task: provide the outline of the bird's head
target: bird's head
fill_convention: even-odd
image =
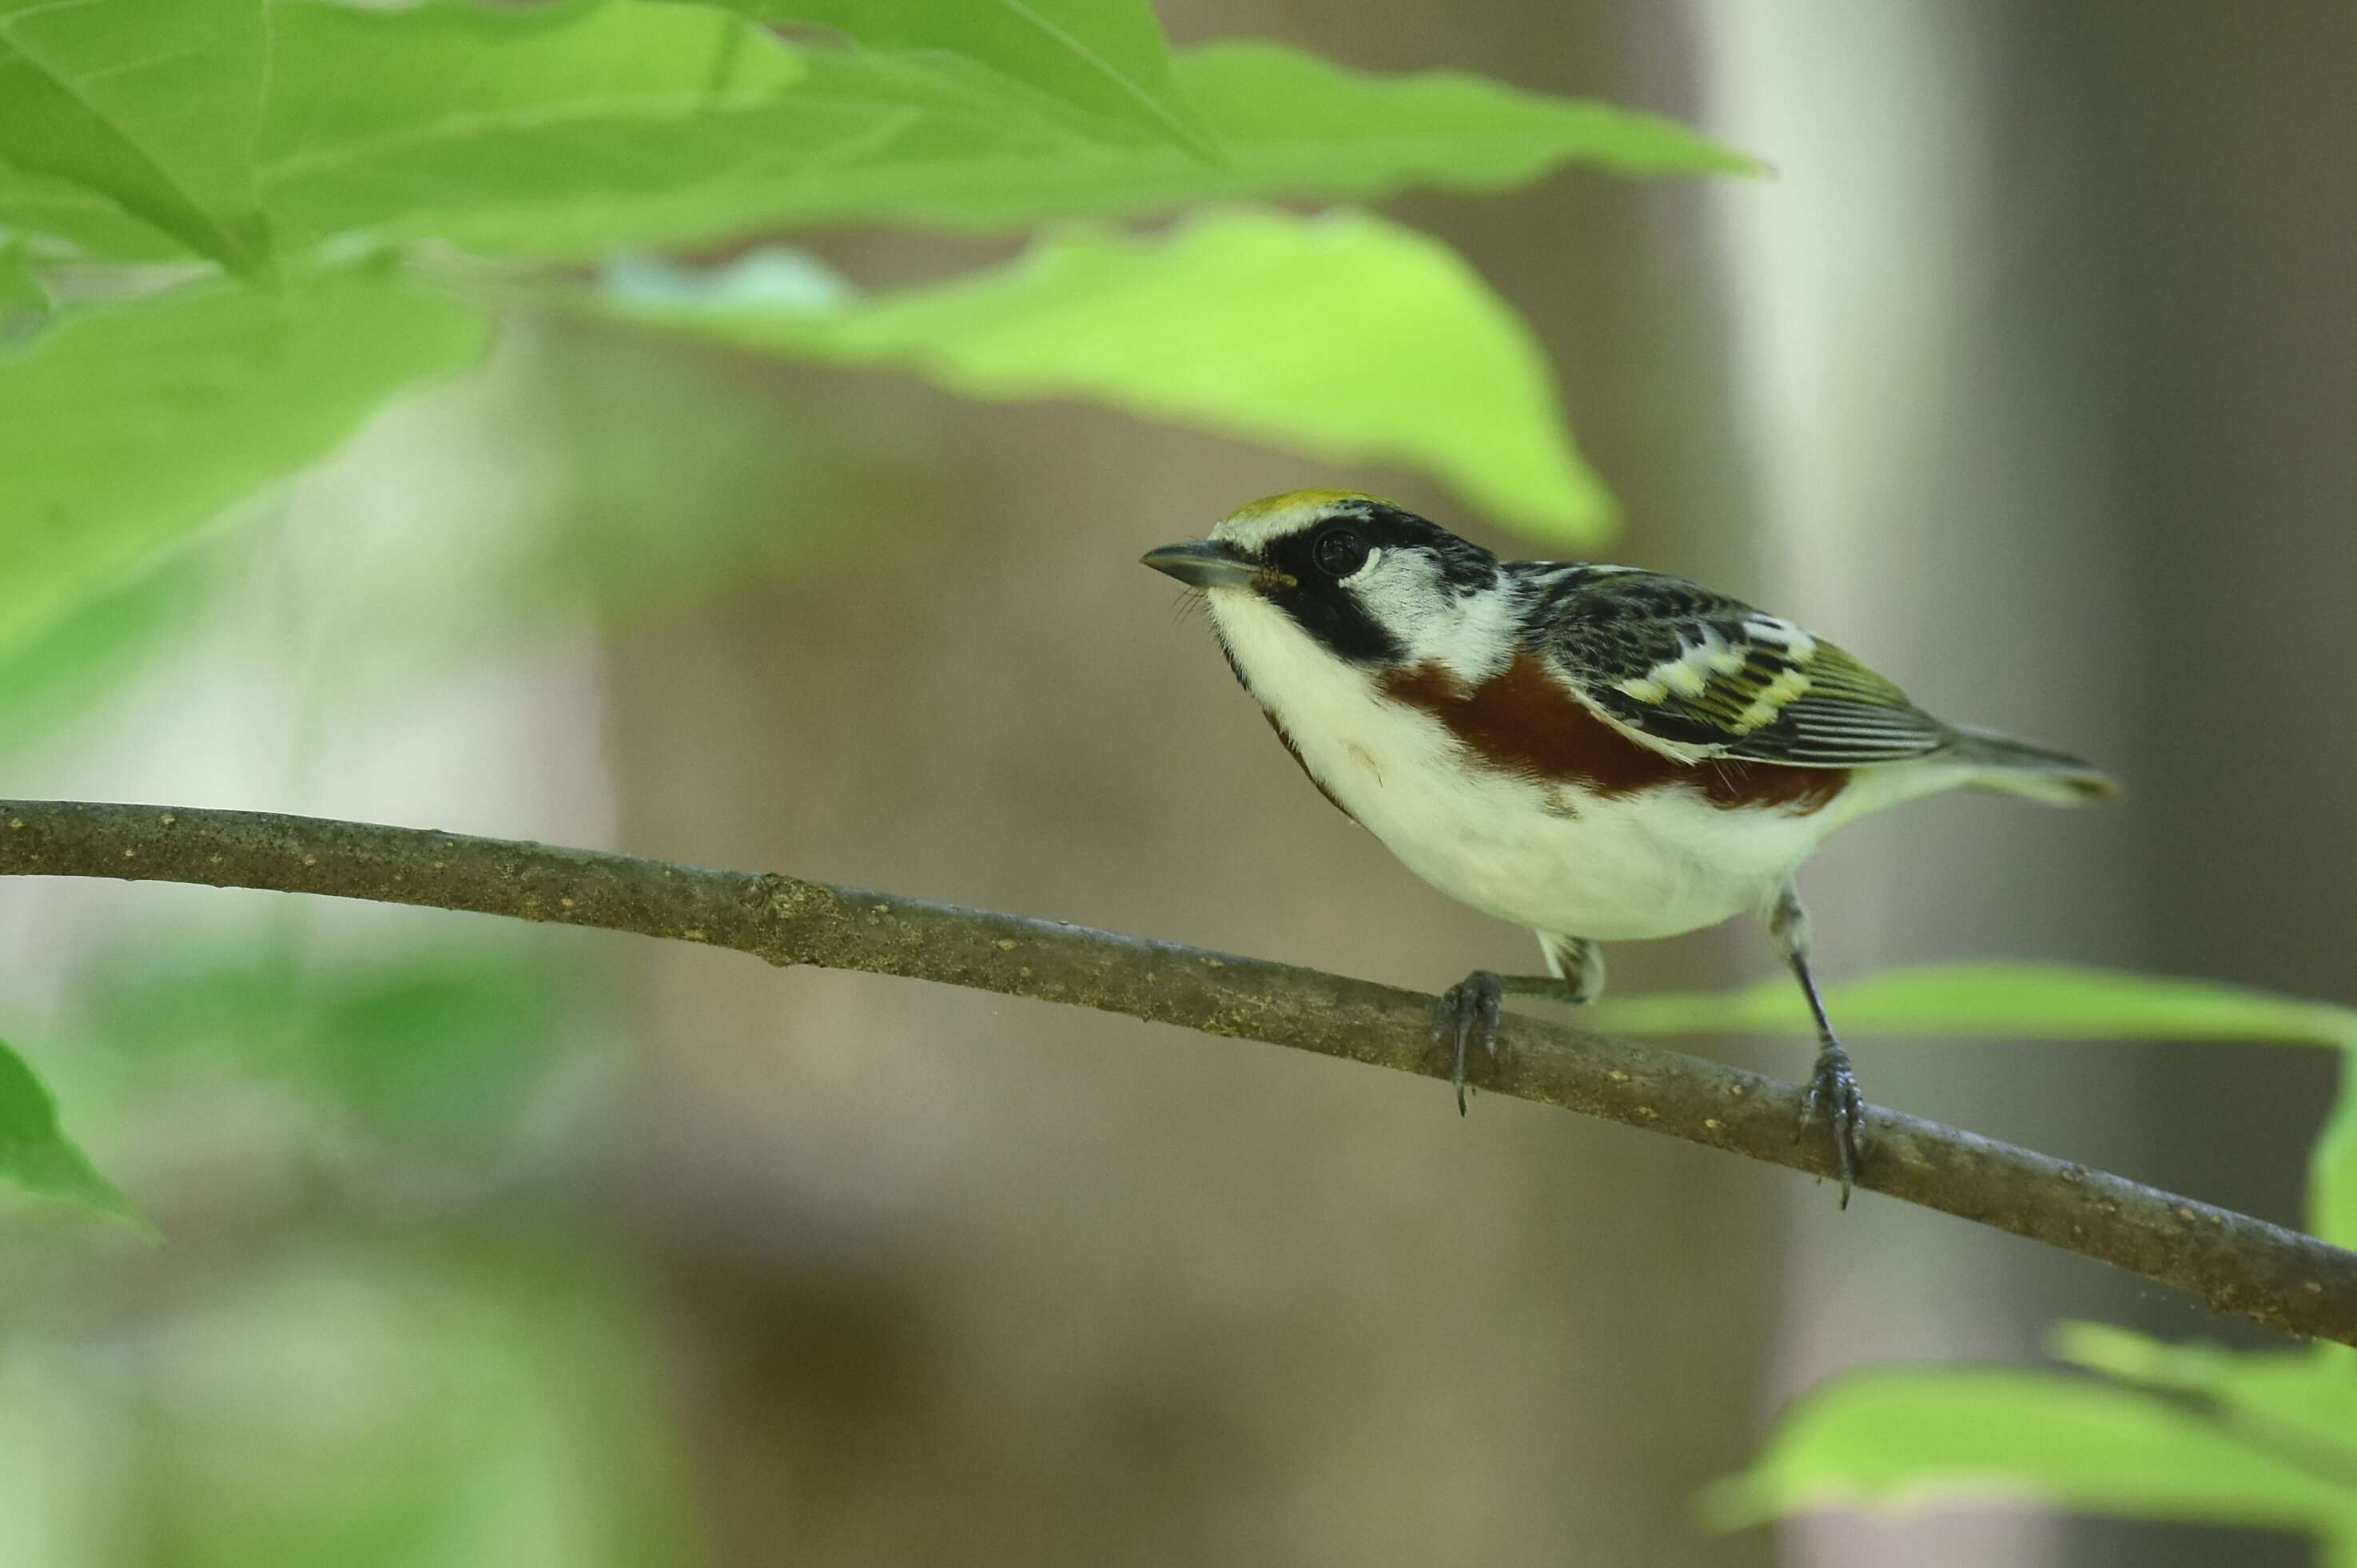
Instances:
[[[1437,660],[1447,664],[1484,663],[1511,632],[1511,597],[1491,553],[1421,517],[1357,491],[1304,490],[1271,497],[1243,507],[1220,522],[1208,539],[1164,546],[1146,553],[1143,563],[1204,592],[1213,627],[1249,685],[1266,660],[1322,655],[1375,672]]]

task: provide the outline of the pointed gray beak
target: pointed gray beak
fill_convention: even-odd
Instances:
[[[1194,587],[1248,586],[1262,575],[1262,567],[1222,542],[1202,540],[1166,545],[1148,552],[1141,559],[1145,564]]]

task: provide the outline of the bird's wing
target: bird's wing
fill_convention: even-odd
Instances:
[[[1645,745],[1686,762],[1725,757],[1797,767],[1842,768],[1921,757],[1951,744],[1954,732],[1909,702],[1901,690],[1837,647],[1815,639],[1795,624],[1680,579],[1633,570],[1585,568],[1558,574],[1532,604],[1524,626],[1555,671],[1594,711]]]

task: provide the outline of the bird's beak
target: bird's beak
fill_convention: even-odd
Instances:
[[[1141,563],[1193,587],[1205,588],[1222,586],[1248,586],[1262,575],[1263,568],[1224,542],[1209,539],[1170,544],[1147,552]]]

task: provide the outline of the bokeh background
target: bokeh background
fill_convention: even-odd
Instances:
[[[2264,1344],[2138,1281],[1974,1227],[1625,1130],[1489,1098],[1460,1122],[1435,1084],[1040,1004],[472,918],[159,886],[0,886],[0,1011],[168,1247],[28,1205],[0,1231],[0,1563],[35,1564],[1357,1563],[2295,1564],[2297,1539],[1986,1509],[1707,1533],[1693,1495],[1744,1464],[1781,1403],[1831,1371],[1886,1358],[2036,1359],[2059,1316]],[[1454,242],[1540,332],[1582,445],[1627,514],[1610,553],[1768,602],[1865,653],[1934,710],[2083,748],[2130,787],[2102,814],[1949,799],[1853,828],[1807,878],[1825,972],[1984,954],[2102,961],[2352,1001],[2346,672],[2357,660],[2357,18],[2342,5],[1614,4],[1165,0],[1174,39],[1268,35],[1371,69],[1446,66],[1675,113],[1778,165],[1776,180],[1620,183],[1571,173],[1505,201],[1419,196],[1387,209]],[[1425,890],[1300,781],[1194,621],[1135,556],[1265,492],[1321,483],[1376,488],[1507,551],[1530,548],[1415,474],[1330,466],[1072,403],[985,406],[887,373],[802,370],[609,328],[511,316],[485,370],[391,408],[355,444],[109,602],[72,676],[4,706],[10,793],[229,805],[427,824],[892,887],[1428,986],[1524,960],[1527,940]],[[2281,1047],[1856,1040],[1872,1098],[2292,1222],[2330,1064]],[[1770,972],[1767,944],[1734,929],[1609,953],[1617,989],[1729,985]],[[813,247],[864,280],[936,276],[1006,247],[847,231]],[[1733,1038],[1698,1047],[1789,1076],[1806,1044]]]

